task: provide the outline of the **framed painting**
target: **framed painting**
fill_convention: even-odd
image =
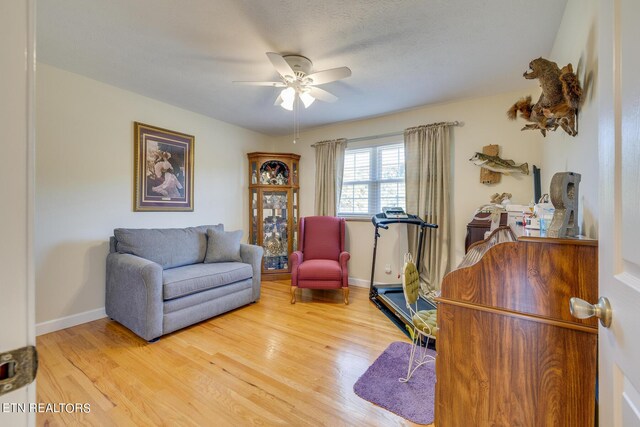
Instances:
[[[152,126],[134,121],[134,211],[193,211],[194,207],[193,192],[194,144],[195,140],[194,136]]]

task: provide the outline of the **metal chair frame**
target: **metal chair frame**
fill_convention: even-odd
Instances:
[[[419,273],[417,279],[411,281],[411,283],[407,283],[406,274],[407,269],[413,269],[417,272],[416,266],[410,253],[406,253],[404,257],[405,264],[403,268],[402,281],[403,290],[406,303],[413,324],[412,337],[412,347],[409,360],[407,375],[405,378],[399,378],[399,382],[408,382],[416,370],[421,366],[429,362],[435,361],[434,357],[428,354],[427,347],[430,339],[435,338],[430,326],[426,324],[426,320],[418,312],[418,297],[417,288],[419,288]],[[427,333],[417,327],[416,322],[412,319],[416,316],[424,320],[424,322],[428,329]],[[425,340],[424,347],[422,344],[423,337]]]

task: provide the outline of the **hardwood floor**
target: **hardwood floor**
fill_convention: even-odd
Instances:
[[[37,337],[40,364],[37,379],[37,399],[43,403],[90,403],[90,414],[43,413],[37,415],[37,425],[147,426],[154,425],[242,426],[247,425],[410,426],[415,425],[358,397],[353,391],[353,384],[392,341],[409,341],[382,313],[368,301],[368,289],[352,288],[348,307],[342,303],[342,292],[301,290],[296,305],[290,305],[289,282],[264,282],[260,301],[161,338],[157,343],[149,344],[116,322],[104,319]]]

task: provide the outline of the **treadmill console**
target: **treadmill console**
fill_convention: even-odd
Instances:
[[[398,207],[384,207],[383,210],[385,217],[390,219],[393,218],[400,218],[404,219],[409,217],[408,216],[403,209],[404,208]]]

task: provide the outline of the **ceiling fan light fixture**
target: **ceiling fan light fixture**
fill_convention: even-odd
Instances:
[[[329,92],[317,86],[343,79],[351,76],[351,71],[347,66],[312,72],[312,62],[306,57],[299,55],[284,55],[274,52],[265,52],[268,58],[280,77],[280,81],[233,81],[237,84],[260,86],[267,86],[283,88],[273,105],[296,112],[298,99],[307,109],[317,99],[324,102],[335,102],[338,98]]]
[[[289,87],[285,89],[280,93],[280,98],[282,99],[282,103],[279,105],[283,108],[292,112],[296,94],[295,88]]]
[[[304,105],[305,108],[308,108],[315,100],[315,99],[312,95],[305,91],[305,92],[300,93],[299,96]]]

